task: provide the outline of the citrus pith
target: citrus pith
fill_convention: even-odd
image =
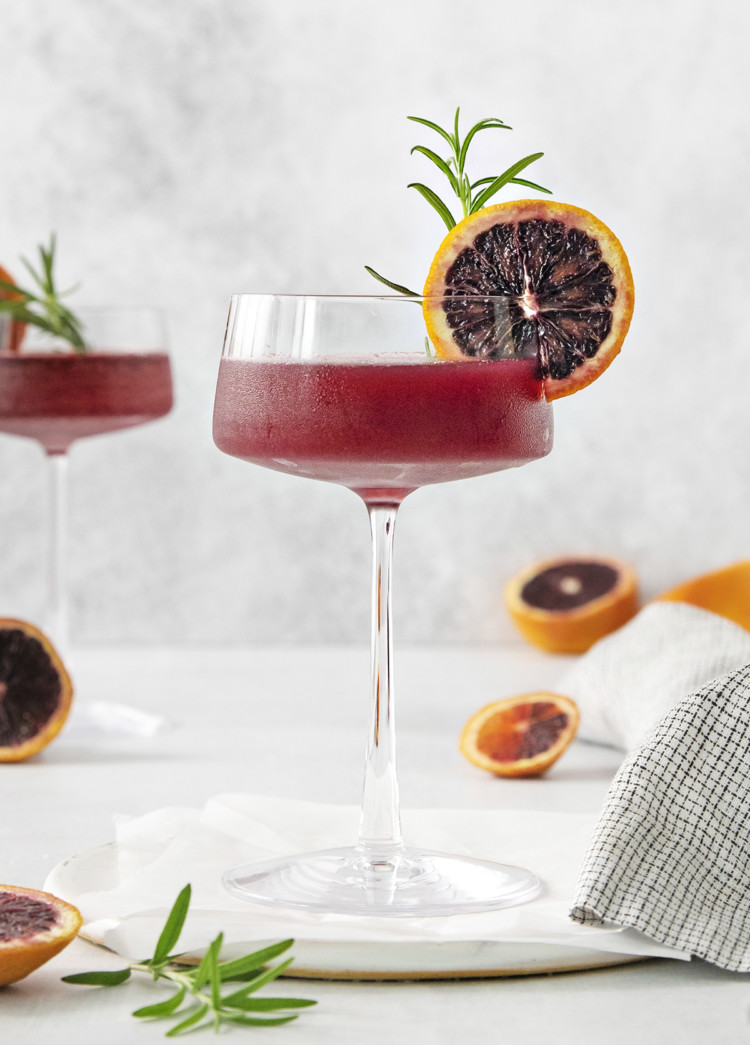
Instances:
[[[627,257],[618,239],[604,223],[584,209],[553,201],[521,200],[484,208],[468,216],[448,233],[434,258],[425,286],[423,307],[428,333],[439,357],[469,356],[492,359],[515,355],[537,355],[547,400],[569,395],[595,380],[610,364],[619,351],[630,324],[634,301],[633,281]]]
[[[577,705],[569,698],[550,692],[534,692],[494,702],[482,708],[469,719],[461,734],[460,749],[467,759],[478,767],[502,777],[521,777],[541,775],[558,759],[575,737],[580,719]]]
[[[21,761],[40,751],[58,734],[67,719],[73,696],[73,686],[63,662],[47,636],[32,624],[16,619],[0,619],[0,762],[14,762]]]
[[[543,560],[522,569],[507,582],[504,593],[506,607],[517,629],[530,642],[549,653],[583,653],[601,638],[622,626],[636,614],[639,604],[637,576],[633,568],[622,560],[601,556],[581,556]]]
[[[49,893],[16,886],[0,885],[0,986],[13,983],[25,977],[58,953],[74,939],[82,925],[82,918],[77,908]]]

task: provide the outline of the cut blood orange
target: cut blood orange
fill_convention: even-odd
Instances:
[[[70,709],[73,693],[71,680],[58,654],[46,636],[37,628],[26,622],[14,619],[0,619],[0,763],[21,761],[41,750],[57,735],[64,724]]]
[[[548,400],[574,393],[601,375],[619,351],[630,324],[635,299],[629,262],[618,239],[597,217],[579,208],[554,201],[524,200],[488,207],[468,216],[448,233],[434,258],[424,289],[424,312],[428,333],[439,357],[458,358],[464,356],[493,359],[517,355],[537,355]],[[497,297],[505,299],[507,306],[498,317]]]
[[[658,597],[657,601],[670,601],[685,602],[725,617],[750,631],[750,561],[741,561],[727,567],[699,576],[681,584]]]
[[[15,886],[0,885],[0,986],[16,982],[32,972],[59,952],[75,938],[82,923],[80,912],[73,906],[49,893]]]
[[[589,649],[595,642],[623,625],[635,615],[639,604],[637,579],[634,569],[623,561],[611,557],[587,556],[545,560],[525,568],[512,577],[505,587],[505,603],[511,617],[521,634],[530,642],[548,652],[563,653],[582,653]]]
[[[474,714],[465,725],[460,741],[460,750],[474,765],[503,777],[539,776],[558,759],[575,737],[579,722],[579,712],[576,703],[569,698],[550,692],[533,692],[491,703]]]

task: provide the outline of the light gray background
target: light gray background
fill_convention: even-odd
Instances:
[[[555,189],[555,197],[595,211],[619,234],[631,259],[637,290],[636,316],[623,354],[599,383],[556,407],[556,446],[551,458],[516,472],[422,491],[406,502],[400,519],[396,555],[396,623],[401,641],[496,642],[512,636],[500,599],[506,577],[536,557],[571,552],[614,552],[637,565],[647,596],[695,573],[750,555],[748,435],[748,202],[747,51],[750,9],[740,3],[647,0],[502,3],[395,0],[0,0],[0,262],[18,273],[17,257],[57,230],[62,282],[84,281],[78,304],[151,302],[167,309],[179,404],[170,419],[140,430],[81,442],[72,450],[72,580],[74,639],[80,642],[216,642],[365,641],[368,625],[368,533],[364,508],[348,491],[252,469],[215,451],[210,436],[212,397],[229,295],[234,291],[366,292],[376,289],[362,269],[364,263],[419,286],[445,228],[407,182],[441,177],[408,148],[438,141],[405,120],[407,113],[448,121],[459,102],[467,122],[500,115],[516,129],[477,138],[473,174],[497,172],[529,151],[546,151],[530,175]],[[0,612],[40,619],[46,464],[34,443],[0,436]]]

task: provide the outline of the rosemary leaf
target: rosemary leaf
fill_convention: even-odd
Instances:
[[[552,194],[552,190],[544,187],[536,183],[526,179],[513,177],[510,183],[520,185],[548,194]]]
[[[420,297],[417,293],[404,286],[391,281],[380,274],[370,266],[366,265],[364,267],[368,273],[380,282],[396,292],[409,297]]]
[[[406,118],[411,121],[419,123],[428,127],[442,136],[448,143],[453,151],[457,148],[457,144],[450,133],[446,131],[437,124],[424,118],[409,116]]]
[[[544,154],[540,152],[528,156],[518,161],[510,167],[486,187],[472,203],[470,213],[474,213],[483,207],[490,198],[503,187],[510,182],[523,170],[532,163],[539,159]]]
[[[166,960],[179,939],[187,914],[191,897],[191,887],[188,883],[180,892],[171,910],[155,948],[151,962],[157,964]]]
[[[285,998],[262,998],[248,997],[234,1002],[232,1007],[247,1011],[252,1011],[261,1012],[310,1007],[317,1003],[307,999]]]
[[[241,1014],[231,1014],[227,1013],[223,1018],[233,1023],[245,1026],[276,1026],[288,1023],[297,1019],[296,1015],[283,1017],[265,1018],[252,1017]]]
[[[208,970],[208,978],[211,995],[211,1005],[213,1010],[217,1011],[220,1007],[222,1003],[221,994],[221,979],[218,964],[218,957],[223,941],[223,933],[219,933],[209,949],[207,966]]]
[[[466,158],[470,144],[476,134],[481,130],[493,128],[511,130],[512,128],[501,120],[497,119],[484,119],[475,124],[468,132],[458,152],[458,162],[460,169],[464,168]]]
[[[218,967],[223,982],[235,980],[265,966],[269,962],[289,949],[293,944],[293,939],[288,939],[277,944],[272,945],[238,959],[222,962]]]
[[[233,1005],[235,999],[241,999],[263,987],[277,978],[292,964],[292,959],[288,959],[278,965],[264,971],[250,981],[238,990],[224,997],[222,1001],[224,1005]]]
[[[184,985],[172,997],[162,1002],[142,1007],[132,1012],[132,1016],[138,1018],[161,1018],[172,1014],[179,1008],[185,998],[187,989]]]
[[[174,1037],[178,1035],[183,1031],[195,1026],[209,1013],[209,1004],[206,1002],[198,1006],[198,1007],[192,1014],[165,1033],[165,1037]]]
[[[445,175],[448,179],[454,192],[458,194],[458,181],[455,175],[451,169],[448,162],[444,160],[432,150],[424,146],[419,145],[412,147],[411,154],[418,152],[424,155],[432,161]]]
[[[420,183],[410,183],[407,187],[414,188],[429,202],[442,218],[446,225],[449,231],[456,225],[456,221],[448,208],[435,192],[428,187]]]
[[[122,970],[112,971],[94,971],[67,975],[61,978],[63,982],[72,984],[98,986],[113,986],[121,984],[130,978],[131,974],[131,969],[127,968]]]

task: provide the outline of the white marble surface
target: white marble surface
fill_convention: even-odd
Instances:
[[[86,733],[74,721],[42,755],[23,764],[0,766],[3,815],[0,839],[0,881],[39,887],[58,861],[112,839],[114,813],[138,814],[170,804],[200,805],[210,794],[235,790],[335,802],[359,802],[367,696],[367,654],[359,648],[292,648],[284,650],[105,650],[80,652],[73,663],[80,703],[97,698],[123,701],[167,716],[173,729],[152,741]],[[656,1045],[676,1037],[686,1045],[737,1045],[746,1038],[749,1007],[747,977],[726,973],[701,962],[654,960],[637,965],[562,975],[501,980],[409,983],[295,983],[299,994],[319,1000],[318,1008],[278,1033],[285,1043],[451,1045],[465,1037],[564,1045],[632,1044]],[[508,808],[593,812],[599,807],[620,755],[612,749],[577,743],[541,780],[500,781],[469,765],[456,750],[462,722],[484,701],[554,683],[565,665],[522,648],[469,651],[448,647],[439,651],[403,650],[397,656],[400,782],[404,807]],[[137,1024],[128,1013],[162,994],[149,983],[96,992],[60,984],[59,976],[96,967],[121,967],[121,961],[78,941],[32,976],[0,993],[0,1036],[16,1045],[75,1041],[81,1045],[162,1040],[163,1025]]]
[[[418,113],[446,122],[459,102],[468,121],[497,113],[517,129],[476,139],[479,174],[540,148],[546,153],[533,172],[561,198],[596,211],[620,235],[631,258],[637,287],[636,315],[624,354],[596,386],[556,407],[557,446],[549,459],[515,473],[422,492],[405,505],[397,549],[397,609],[401,636],[410,641],[491,642],[511,636],[499,594],[508,575],[537,556],[593,551],[617,553],[635,562],[649,595],[697,572],[747,555],[748,412],[745,406],[748,166],[744,105],[749,76],[745,53],[750,9],[738,3],[569,0],[494,6],[481,0],[382,0],[378,5],[334,0],[0,0],[1,261],[19,273],[17,258],[57,229],[62,284],[83,280],[80,303],[150,301],[168,310],[179,403],[172,417],[147,429],[88,441],[74,449],[72,579],[75,638],[90,642],[354,642],[367,632],[367,531],[362,509],[349,494],[253,469],[219,455],[209,439],[212,395],[229,294],[239,290],[368,292],[365,262],[418,285],[444,230],[439,219],[406,183],[433,177],[426,160],[408,153],[414,142],[434,143],[404,117]],[[35,445],[0,436],[0,610],[40,619],[44,463]]]

